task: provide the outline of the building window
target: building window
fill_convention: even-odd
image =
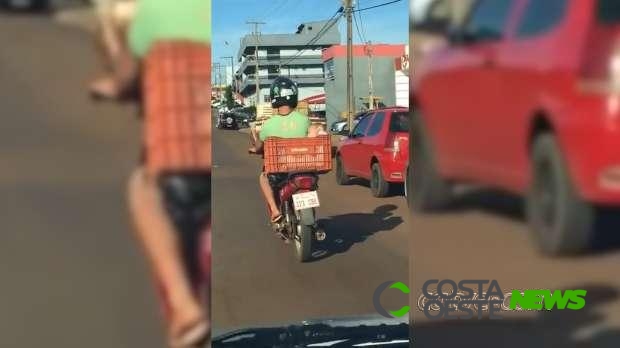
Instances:
[[[334,60],[332,59],[330,59],[325,62],[325,66],[324,70],[325,74],[325,79],[330,81],[334,81],[335,79],[335,71]]]

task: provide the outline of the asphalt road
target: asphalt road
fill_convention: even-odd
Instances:
[[[307,319],[328,318],[376,314],[371,298],[378,285],[389,280],[407,282],[409,257],[408,240],[410,233],[404,198],[400,195],[382,199],[374,199],[365,185],[338,186],[331,173],[321,177],[319,195],[322,204],[318,211],[327,229],[328,239],[316,250],[324,254],[312,262],[303,264],[296,261],[293,248],[274,237],[267,223],[265,208],[258,186],[258,176],[261,164],[260,157],[247,154],[249,136],[238,131],[214,129],[214,133],[213,228],[213,320],[217,331],[257,325],[278,325]],[[407,296],[395,290],[384,293],[381,301],[387,309],[396,310],[407,304]]]
[[[131,106],[95,105],[85,97],[84,87],[95,71],[94,45],[88,35],[73,28],[58,26],[46,17],[6,16],[0,13],[0,120],[0,311],[0,347],[57,347],[62,348],[109,347],[163,347],[164,340],[158,305],[145,262],[131,235],[125,200],[125,182],[138,154],[139,126]]]
[[[604,219],[599,232],[599,244],[607,246],[582,257],[563,259],[550,259],[539,256],[530,242],[522,211],[522,201],[516,197],[486,190],[476,189],[460,196],[454,209],[441,214],[431,215],[415,214],[412,219],[411,257],[412,303],[420,293],[424,282],[430,279],[451,279],[457,282],[464,279],[496,279],[501,288],[509,291],[513,289],[587,289],[586,305],[582,310],[574,311],[569,310],[520,314],[506,313],[503,320],[478,320],[443,322],[430,322],[420,310],[413,312],[414,337],[418,347],[440,347],[456,345],[483,347],[617,347],[620,343],[620,252],[618,240],[620,211],[603,212]]]

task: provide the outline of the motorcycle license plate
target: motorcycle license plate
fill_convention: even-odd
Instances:
[[[320,205],[318,196],[317,191],[312,191],[308,192],[305,192],[292,195],[295,210],[299,210],[308,208],[312,208],[319,207]]]

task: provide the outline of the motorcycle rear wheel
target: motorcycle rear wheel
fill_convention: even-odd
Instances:
[[[296,257],[301,262],[308,262],[312,257],[313,237],[315,232],[314,227],[315,214],[314,209],[302,209],[296,213],[292,208],[292,202],[287,202],[284,207],[288,223],[289,221],[290,232],[295,248]]]
[[[312,244],[314,232],[314,228],[311,226],[304,225],[298,223],[296,227],[297,231],[294,240],[295,247],[297,259],[301,262],[305,262],[309,261],[312,257]]]

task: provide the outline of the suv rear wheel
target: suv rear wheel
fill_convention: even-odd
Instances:
[[[350,179],[348,175],[347,175],[345,171],[344,164],[340,155],[338,154],[336,157],[336,171],[335,175],[337,184],[342,185],[346,185],[349,183]]]
[[[435,159],[430,140],[423,126],[420,116],[419,111],[414,111],[413,117],[412,130],[413,143],[412,152],[412,161],[410,165],[416,166],[411,175],[411,183],[408,194],[412,197],[411,200],[413,209],[420,211],[430,211],[443,209],[451,203],[452,199],[452,186],[445,180],[440,175],[436,167]]]
[[[555,137],[551,134],[544,134],[536,137],[532,151],[532,184],[526,200],[526,211],[532,237],[540,251],[544,254],[552,256],[566,254],[572,254],[585,251],[591,247],[595,224],[595,207],[581,199],[572,185],[568,171]]]
[[[371,175],[370,186],[373,196],[380,198],[385,197],[389,194],[390,188],[390,184],[384,178],[379,163],[373,163],[371,167]]]

